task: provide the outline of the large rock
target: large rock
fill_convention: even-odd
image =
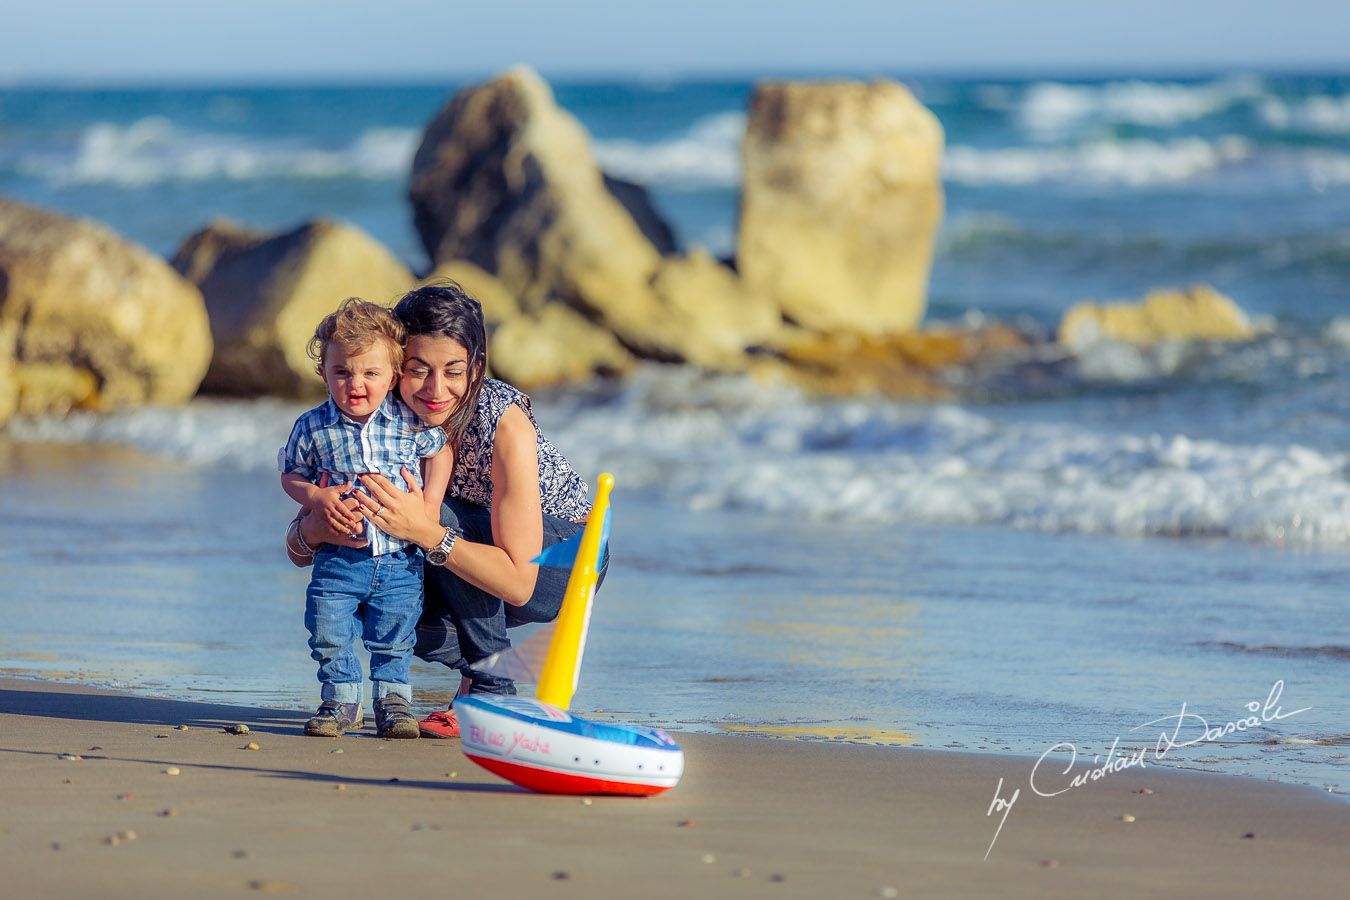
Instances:
[[[744,171],[736,266],[751,290],[774,299],[789,319],[811,330],[885,334],[916,328],[923,315],[935,235],[943,207],[939,167],[944,137],[938,120],[899,83],[880,81],[869,83],[765,83],[755,91],[742,152]]]
[[[1032,345],[1029,337],[1015,328],[996,322],[969,326],[945,326],[881,337],[844,333],[823,335],[800,331],[784,338],[771,354],[760,355],[749,365],[749,371],[761,379],[794,384],[815,393],[834,395],[882,394],[904,400],[942,400],[954,396],[954,386],[966,382],[983,367],[1022,353]]]
[[[1184,291],[1162,290],[1151,292],[1139,303],[1076,304],[1062,318],[1058,332],[1060,342],[1077,351],[1102,341],[1148,346],[1169,340],[1182,341],[1241,341],[1254,337],[1253,325],[1235,302],[1208,286],[1200,285]]]
[[[306,349],[317,323],[346,297],[357,296],[381,304],[391,304],[414,283],[411,271],[383,246],[355,226],[321,219],[277,236],[245,231],[226,223],[215,223],[189,238],[174,256],[173,267],[192,275],[205,298],[216,350],[202,387],[208,392],[247,395],[265,394],[297,397],[320,396],[324,389]]]
[[[495,375],[526,391],[579,382],[596,375],[622,375],[633,366],[635,359],[609,332],[597,328],[573,310],[561,304],[550,304],[533,314],[521,315],[502,323],[494,332],[489,342],[489,365]]]
[[[468,260],[496,276],[517,300],[525,315],[537,314],[547,304],[561,301],[609,330],[624,343],[644,354],[647,335],[634,328],[662,317],[661,303],[649,287],[661,261],[661,253],[609,186],[594,159],[587,134],[573,117],[557,107],[547,84],[532,71],[521,66],[488,83],[459,92],[429,125],[414,159],[410,190],[417,229],[433,261]],[[631,184],[619,190],[630,206],[638,206]],[[645,219],[654,215],[646,203]]]
[[[0,423],[17,409],[25,413],[63,412],[73,407],[104,409],[143,404],[183,403],[195,393],[212,354],[211,336],[201,293],[156,256],[92,222],[69,218],[0,198],[0,404]]]
[[[666,257],[652,280],[652,287],[659,301],[662,315],[645,323],[634,323],[632,331],[642,335],[647,344],[678,359],[713,369],[741,368],[746,348],[774,342],[782,330],[782,318],[776,306],[766,298],[750,291],[736,274],[697,247],[687,257]]]

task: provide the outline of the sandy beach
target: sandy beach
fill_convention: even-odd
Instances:
[[[1350,803],[1309,789],[1223,776],[1131,769],[1049,799],[1026,788],[1034,758],[684,734],[687,774],[678,788],[652,799],[549,797],[526,793],[481,770],[460,754],[458,741],[381,742],[370,731],[332,741],[300,735],[305,713],[123,696],[75,684],[0,680],[0,779],[4,799],[0,867],[8,897],[211,897],[263,891],[338,898],[398,893],[501,897],[690,896],[841,897],[910,896],[1338,896],[1350,876]],[[1002,814],[986,815],[1001,777],[1003,798],[1021,789],[987,862],[982,861]],[[245,737],[223,730],[238,723],[250,727]]]

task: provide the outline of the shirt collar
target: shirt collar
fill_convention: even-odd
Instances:
[[[399,411],[395,405],[398,401],[395,390],[391,390],[382,403],[372,416],[372,418],[382,418],[386,420],[399,420]],[[331,426],[341,421],[354,421],[346,418],[330,395],[322,407],[325,426]]]

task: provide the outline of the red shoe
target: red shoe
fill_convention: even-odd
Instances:
[[[418,723],[421,735],[430,738],[455,738],[460,736],[460,727],[456,716],[452,708],[445,711],[434,712]]]

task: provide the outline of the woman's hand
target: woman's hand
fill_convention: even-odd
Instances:
[[[369,492],[369,496],[358,492],[355,496],[361,513],[383,531],[395,539],[409,541],[423,548],[433,547],[440,542],[445,533],[444,527],[431,517],[424,504],[423,494],[412,472],[405,467],[401,471],[409,490],[401,490],[380,474],[368,474],[360,476],[360,480]]]

